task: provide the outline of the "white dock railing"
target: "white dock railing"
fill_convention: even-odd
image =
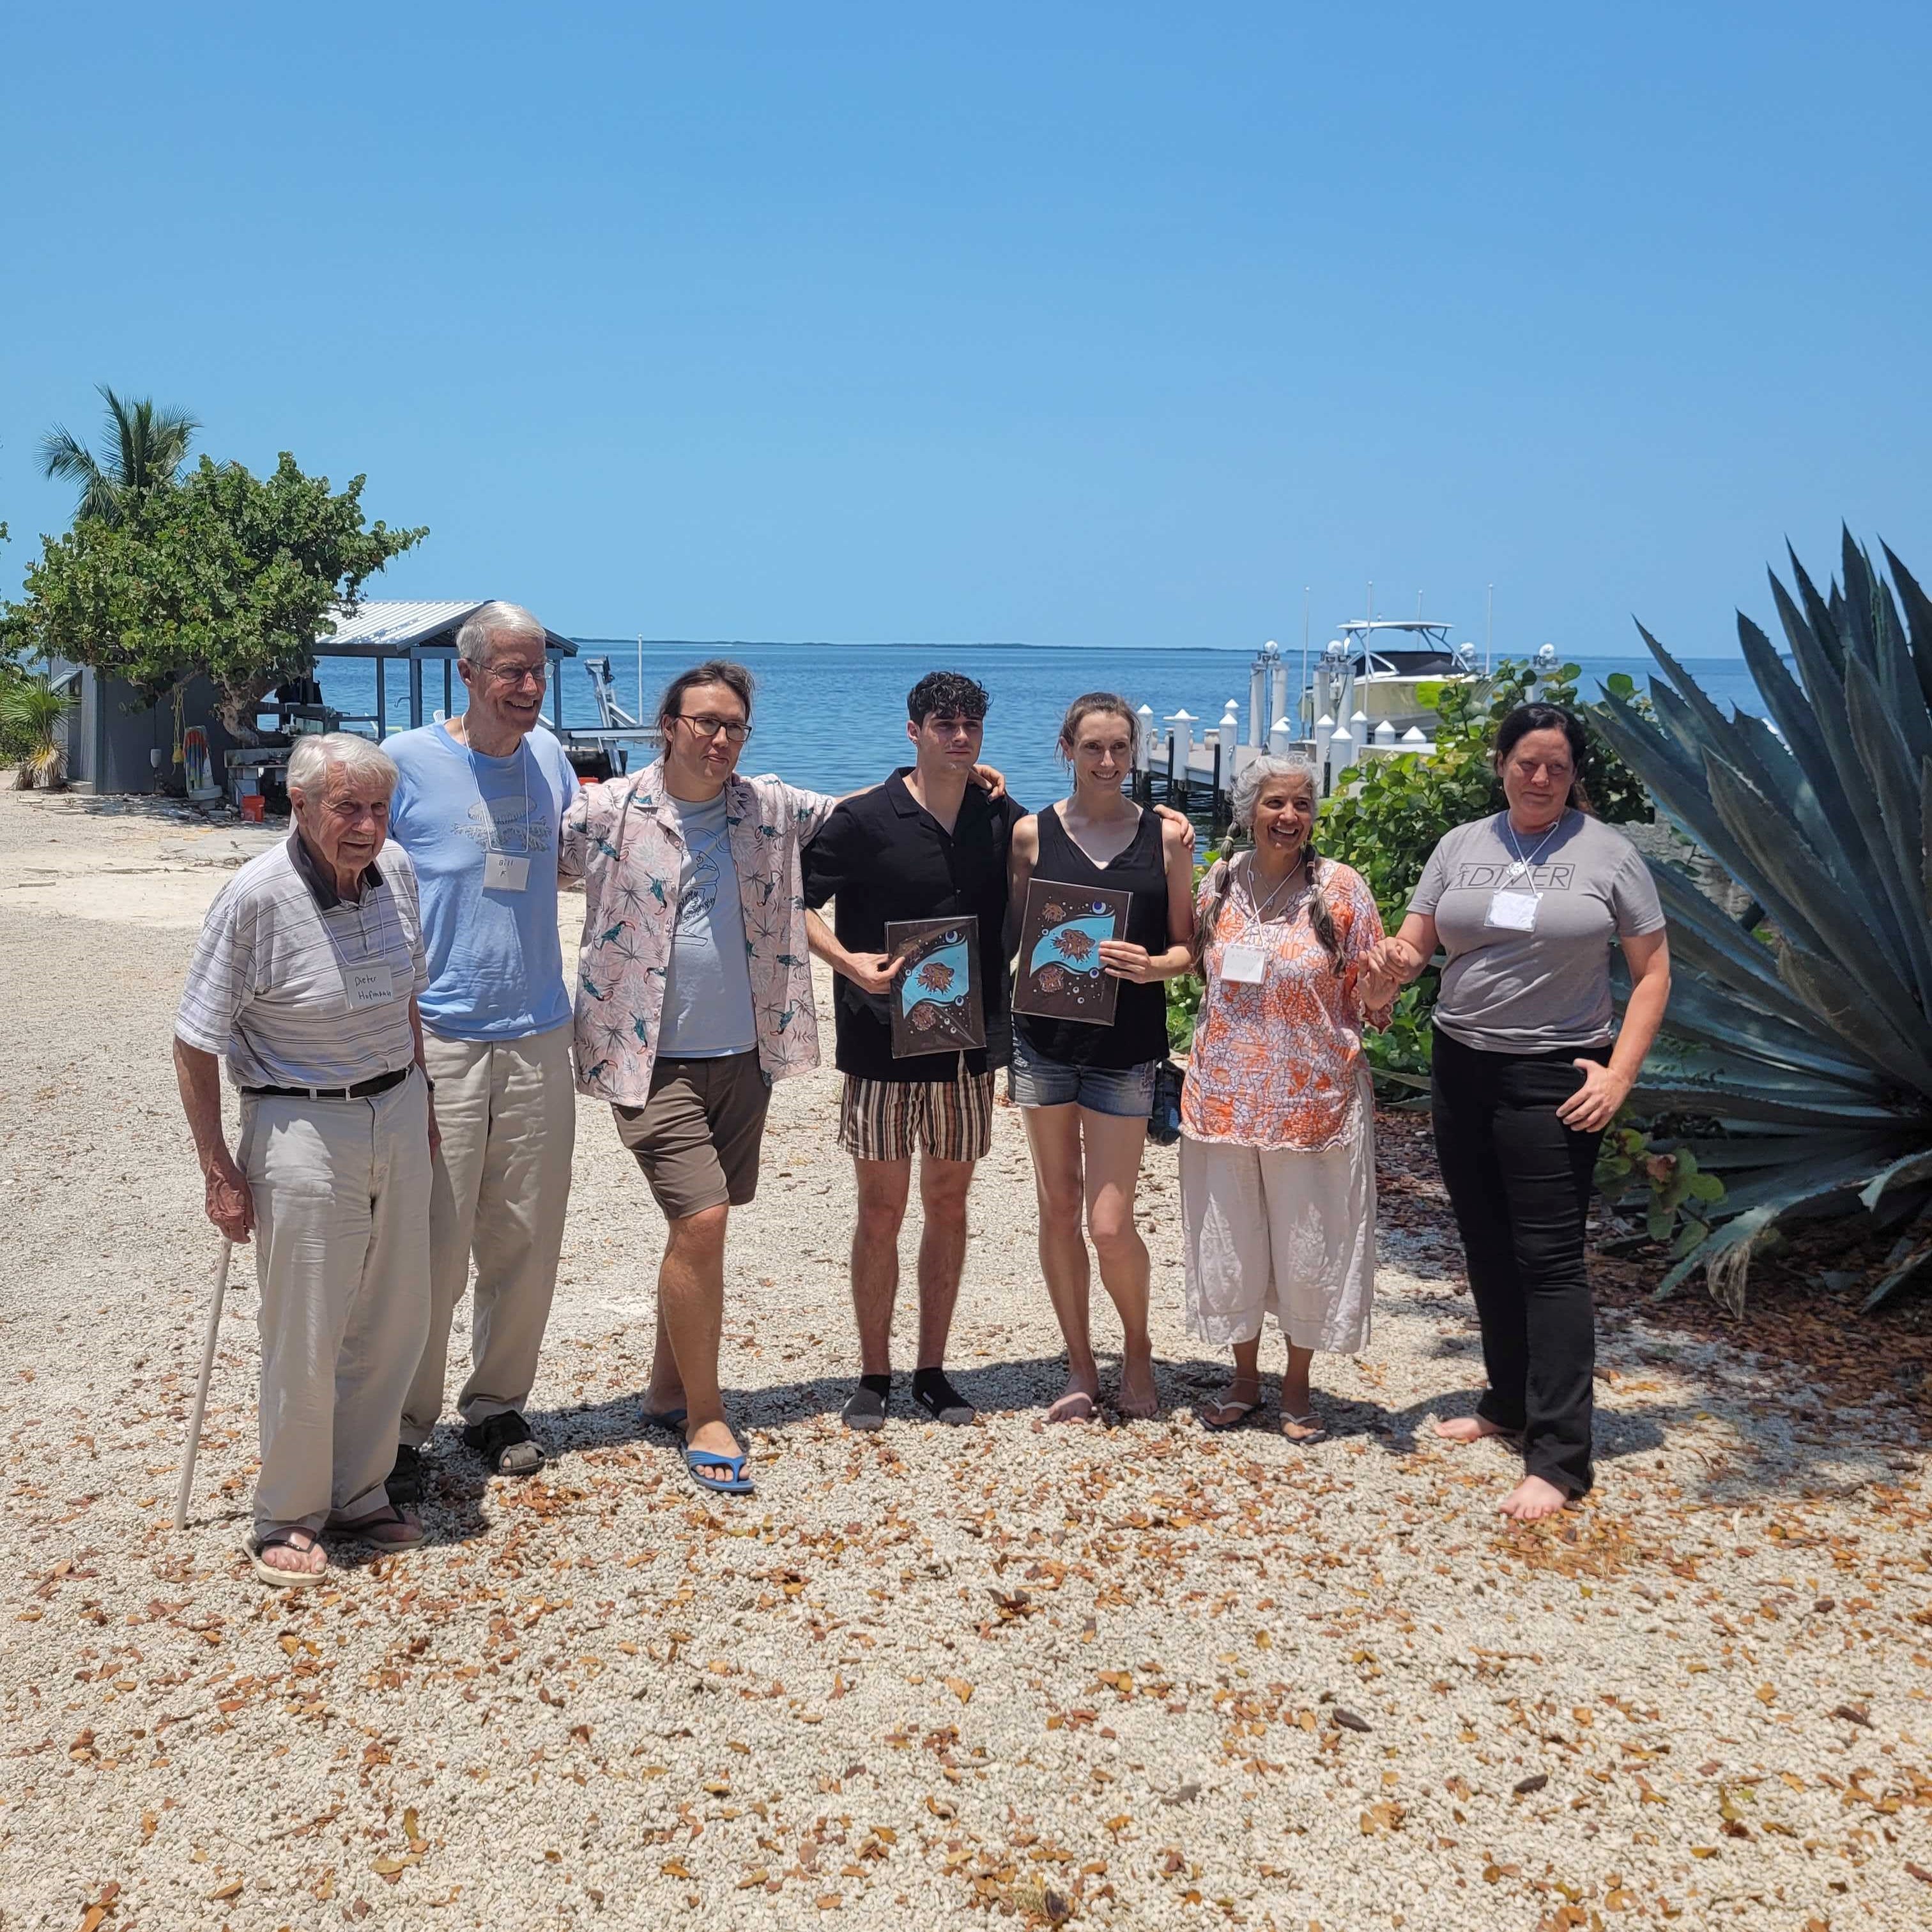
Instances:
[[[1418,727],[1400,734],[1387,719],[1374,725],[1358,707],[1345,723],[1325,714],[1315,720],[1309,737],[1300,736],[1290,712],[1287,662],[1271,643],[1258,654],[1250,668],[1245,724],[1240,700],[1229,697],[1220,719],[1196,734],[1200,720],[1184,708],[1160,718],[1146,702],[1136,709],[1141,728],[1135,775],[1135,790],[1144,798],[1154,796],[1156,786],[1177,802],[1198,801],[1218,818],[1236,777],[1256,757],[1298,757],[1317,766],[1324,797],[1342,788],[1344,774],[1379,758],[1405,754],[1430,755],[1432,742]]]

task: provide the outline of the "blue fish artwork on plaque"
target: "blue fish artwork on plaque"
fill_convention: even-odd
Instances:
[[[986,1044],[983,1006],[979,979],[977,919],[970,916],[956,919],[890,922],[885,932],[888,951],[905,962],[894,985],[891,1009],[892,1050],[896,1057],[978,1048]]]
[[[1130,893],[1108,888],[1079,887],[1036,878],[1030,881],[1021,922],[1019,954],[1021,964],[1014,1000],[1016,1011],[1042,1018],[1106,1025],[1114,1018],[1120,981],[1103,968],[1101,946],[1123,936],[1132,902]]]

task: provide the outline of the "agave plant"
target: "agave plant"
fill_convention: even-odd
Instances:
[[[1734,921],[1670,864],[1653,866],[1668,919],[1676,974],[1666,1032],[1632,1100],[1639,1110],[1708,1124],[1685,1139],[1702,1168],[1726,1180],[1717,1226],[1665,1275],[1664,1294],[1702,1266],[1714,1295],[1740,1311],[1751,1254],[1781,1222],[1846,1213],[1903,1234],[1865,1305],[1873,1306],[1932,1261],[1932,601],[1888,548],[1888,584],[1846,533],[1840,581],[1821,596],[1793,554],[1794,595],[1772,574],[1772,592],[1797,676],[1757,625],[1739,614],[1741,644],[1770,716],[1724,715],[1661,644],[1642,632],[1664,675],[1649,682],[1653,718],[1617,692],[1595,709],[1606,737],[1646,782],[1670,823],[1722,865],[1754,903]]]

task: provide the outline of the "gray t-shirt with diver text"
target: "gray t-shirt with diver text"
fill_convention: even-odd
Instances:
[[[1613,940],[1660,931],[1666,922],[1647,864],[1633,844],[1616,830],[1579,811],[1570,810],[1552,832],[1520,840],[1501,814],[1455,828],[1437,843],[1408,909],[1432,917],[1447,957],[1434,1021],[1450,1038],[1477,1050],[1523,1054],[1609,1043],[1614,1034],[1608,964]],[[1503,889],[1537,896],[1533,931],[1489,923],[1492,897]],[[1536,861],[1528,873],[1510,874],[1519,859]]]

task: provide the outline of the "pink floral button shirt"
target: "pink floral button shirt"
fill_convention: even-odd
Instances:
[[[563,876],[584,879],[586,903],[574,1000],[574,1053],[578,1090],[624,1106],[641,1106],[648,1100],[686,850],[674,812],[666,812],[662,760],[638,775],[583,787],[563,818],[558,863]],[[772,1081],[813,1069],[820,1061],[805,922],[800,853],[838,801],[767,776],[734,777],[726,782],[729,848],[737,875],[760,1065]]]

